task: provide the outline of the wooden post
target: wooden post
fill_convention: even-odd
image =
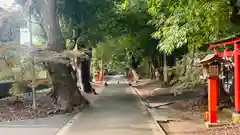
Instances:
[[[234,66],[234,70],[235,84],[234,82],[235,86],[234,86],[235,88],[235,113],[236,113],[240,114],[240,57],[239,53],[235,52],[234,55],[234,62],[235,62]],[[237,51],[239,48],[238,44],[236,42],[234,45],[234,49]]]
[[[101,80],[103,83],[104,79],[104,72],[102,70],[101,75]]]
[[[103,53],[102,55],[101,66],[100,77],[100,81],[103,82],[104,80],[104,72],[103,59]]]
[[[134,72],[135,71],[131,70],[131,80],[133,83],[135,79]]]
[[[97,71],[97,81],[100,81],[100,71]]]
[[[212,123],[217,123],[217,102],[218,98],[219,82],[219,78],[217,77],[209,77],[208,80],[208,85],[209,83],[208,90],[208,109],[209,113],[208,111],[209,116],[208,119],[209,117],[209,121],[212,125]]]

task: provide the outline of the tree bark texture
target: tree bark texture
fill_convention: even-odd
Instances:
[[[50,75],[52,80],[52,84],[54,89],[54,95],[56,99],[59,106],[59,109],[63,111],[69,112],[73,111],[73,107],[79,105],[87,103],[86,99],[83,97],[78,89],[76,81],[76,75],[74,71],[71,66],[67,66],[62,64],[50,64]]]
[[[52,83],[54,90],[54,96],[55,96],[57,100],[57,104],[59,105],[59,109],[66,112],[70,112],[72,111],[74,106],[83,104],[87,103],[86,99],[82,96],[77,86],[76,73],[71,66],[66,65],[58,63],[49,63],[49,71],[52,82]],[[61,52],[65,50],[66,48],[65,44],[60,28],[59,22],[56,11],[56,0],[44,0],[44,5],[46,5],[42,7],[45,7],[44,11],[49,11],[47,12],[42,12],[43,18],[45,21],[43,22],[48,22],[47,30],[45,31],[48,31],[48,40],[49,40],[48,44],[48,48],[52,51]]]
[[[92,87],[90,81],[90,67],[89,62],[88,60],[84,60],[81,64],[81,72],[82,70],[81,74],[83,87],[84,92],[90,93],[91,91],[92,93]]]

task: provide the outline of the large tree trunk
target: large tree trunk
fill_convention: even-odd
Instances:
[[[90,81],[91,77],[90,76],[90,64],[89,60],[84,59],[86,60],[82,61],[81,66],[81,72],[82,70],[81,74],[83,87],[84,92],[91,93],[89,92],[93,92],[92,89],[92,87]]]
[[[92,52],[91,50],[85,53],[87,57],[88,58],[83,59],[79,58],[77,58],[77,62],[78,78],[77,76],[78,80],[78,84],[82,87],[80,87],[81,90],[87,93],[95,92],[95,91],[92,87],[91,82],[90,84],[91,78],[91,64]],[[81,47],[77,46],[77,50],[81,49],[79,48]]]
[[[54,90],[54,95],[57,101],[58,106],[59,104],[59,109],[66,112],[70,112],[73,111],[73,107],[79,105],[83,105],[88,102],[86,100],[84,97],[83,97],[78,89],[77,84],[75,73],[71,66],[67,66],[62,64],[50,64],[50,75],[51,77]]]
[[[76,75],[73,69],[72,70],[72,66],[68,66],[63,64],[57,63],[58,64],[52,63],[49,64],[50,68],[49,69],[50,75],[54,89],[54,93],[57,100],[57,104],[59,105],[60,110],[67,112],[68,112],[72,111],[74,106],[83,104],[87,103],[85,98],[81,95],[77,86]],[[60,52],[64,51],[66,48],[65,44],[60,28],[59,22],[56,13],[56,0],[46,0],[45,6],[47,7],[48,14],[46,15],[45,13],[44,19],[46,19],[50,22],[48,22],[49,26],[48,25],[49,33],[49,41],[48,48],[53,51]]]

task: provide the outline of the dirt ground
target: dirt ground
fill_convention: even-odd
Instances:
[[[160,115],[164,115],[171,120],[167,121],[157,121],[167,133],[169,135],[227,135],[240,135],[240,125],[233,125],[228,121],[231,120],[231,114],[224,111],[218,113],[218,117],[221,122],[226,122],[229,124],[223,127],[207,129],[204,123],[204,112],[207,111],[207,102],[199,99],[202,90],[185,92],[181,94],[174,96],[173,93],[170,93],[170,88],[161,88],[163,83],[158,81],[150,81],[152,80],[144,81],[140,81],[136,86],[140,95],[144,100],[148,102],[149,106],[155,109]]]
[[[37,110],[33,110],[32,107],[32,103],[31,96],[30,96],[27,94],[24,95],[24,99],[22,103],[20,103],[12,104],[12,99],[11,97],[3,99],[0,99],[0,122],[3,121],[21,120],[38,118],[42,118],[52,116],[61,114],[59,113],[61,112],[56,111],[57,106],[54,104],[52,99],[47,96],[45,95],[47,95],[49,91],[44,91],[40,93],[37,93],[37,105],[38,109]],[[90,103],[94,101],[98,96],[97,95],[89,94],[84,94],[84,95],[90,102]],[[97,94],[98,92],[99,94],[104,87],[101,85],[93,84],[93,86],[96,90]]]

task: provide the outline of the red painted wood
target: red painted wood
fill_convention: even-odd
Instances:
[[[226,51],[224,55],[224,52],[217,53],[219,57],[225,57],[223,56],[232,57],[234,52],[235,51],[227,51],[227,53]]]
[[[234,85],[235,83],[234,89],[235,87],[235,111],[238,113],[240,113],[240,57],[239,53],[240,51],[238,50],[239,46],[238,44],[234,44],[234,49],[237,50],[235,54],[234,52],[234,73],[235,81]]]
[[[230,57],[234,56],[234,77],[235,83],[234,81],[235,103],[235,109],[236,113],[240,113],[240,52],[239,48],[240,48],[237,42],[240,42],[240,37],[237,38],[228,40],[226,40],[226,41],[214,44],[209,44],[209,48],[214,48],[213,50],[213,53],[218,54],[219,57],[223,57],[225,56]],[[215,123],[217,120],[216,112],[217,100],[217,96],[216,94],[219,88],[218,83],[218,78],[210,78],[208,79],[209,83],[209,97],[208,95],[209,101],[209,120],[211,123]],[[234,44],[234,51],[230,51],[227,49],[224,50],[224,52],[219,52],[215,49],[215,47],[227,45],[229,44]]]
[[[226,40],[226,41],[214,44],[209,44],[209,48],[214,48],[220,46],[231,44],[233,44],[237,42],[240,42],[240,37],[239,37],[235,39]]]
[[[217,123],[217,104],[218,96],[219,84],[218,77],[209,77],[208,80],[209,87],[208,90],[208,105],[209,121],[211,123]]]
[[[134,73],[135,72],[131,71],[131,75],[132,79],[131,77],[133,83],[135,77],[134,74]]]
[[[104,81],[104,72],[101,72],[101,81]]]
[[[100,71],[98,71],[97,74],[97,81],[100,81]]]

